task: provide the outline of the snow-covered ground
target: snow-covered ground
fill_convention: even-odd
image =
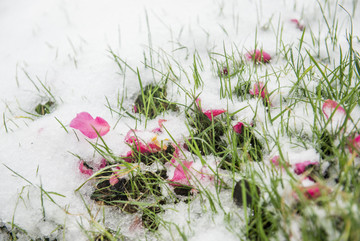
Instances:
[[[182,141],[188,134],[184,114],[180,112],[169,112],[153,120],[138,122],[127,116],[121,117],[116,113],[109,110],[109,105],[117,111],[123,97],[123,107],[130,112],[140,89],[138,77],[128,66],[123,74],[111,54],[111,50],[141,75],[143,85],[161,80],[161,74],[145,67],[144,63],[155,66],[164,72],[168,71],[164,58],[170,63],[180,78],[179,83],[189,90],[194,90],[194,84],[188,82],[185,72],[189,72],[191,81],[194,55],[202,59],[204,67],[201,76],[204,85],[195,91],[200,95],[203,109],[225,109],[231,113],[245,107],[247,108],[235,115],[235,120],[250,123],[256,113],[257,123],[269,123],[266,112],[256,99],[242,101],[219,97],[220,84],[218,74],[212,70],[209,53],[238,53],[239,58],[254,48],[262,49],[272,56],[271,62],[258,70],[257,76],[280,72],[286,64],[282,50],[293,45],[296,49],[303,33],[291,19],[297,19],[305,26],[304,47],[320,60],[330,57],[329,65],[339,60],[339,46],[348,49],[347,35],[350,31],[350,17],[336,2],[353,15],[353,36],[360,36],[360,6],[353,11],[356,1],[270,0],[184,0],[180,1],[158,0],[110,0],[106,1],[34,0],[2,0],[0,4],[0,188],[0,221],[9,228],[13,224],[27,232],[30,237],[51,237],[55,235],[66,240],[88,240],[81,227],[90,230],[90,218],[84,202],[91,207],[94,214],[101,208],[89,198],[93,186],[87,184],[80,190],[85,202],[76,190],[88,177],[79,172],[79,157],[95,165],[100,165],[101,157],[88,142],[96,143],[68,125],[79,112],[88,112],[94,117],[99,116],[106,120],[112,128],[103,138],[115,155],[123,155],[129,148],[123,139],[130,129],[150,130],[156,127],[159,118],[168,120],[164,125],[175,140]],[[168,207],[163,220],[176,223],[189,240],[239,240],[238,232],[232,232],[229,228],[238,229],[242,224],[242,210],[233,203],[230,190],[225,190],[221,197],[224,210],[216,213],[204,209],[200,197],[190,204],[182,202]],[[134,215],[122,213],[114,208],[105,208],[106,226],[115,229],[121,226],[121,232],[131,239],[140,239],[145,236],[146,230],[132,227]],[[287,96],[296,79],[295,74],[289,71],[278,76],[273,74],[265,78],[273,107],[279,107],[282,100],[280,96]],[[314,148],[304,149],[293,144],[287,136],[282,136],[279,141],[284,151],[283,155],[295,163],[304,160],[319,161],[319,155]],[[291,127],[310,136],[313,113],[306,112],[306,106],[298,105],[292,110]],[[334,50],[329,39],[328,51],[324,43],[329,31],[319,5],[330,6],[324,10],[330,25],[337,24],[337,43]],[[174,84],[168,83],[168,100],[189,105],[193,102]],[[36,105],[47,102],[53,96],[56,102],[50,114],[38,117],[33,115]],[[175,227],[172,233],[160,227],[158,234],[148,234],[150,239],[177,240],[181,238]],[[266,127],[269,134],[277,134],[280,123],[280,119]],[[275,147],[265,154],[264,161],[269,163],[270,158],[278,154]],[[360,119],[359,105],[350,114],[355,121]],[[354,49],[360,51],[360,41],[354,37]],[[208,157],[209,163],[215,163],[214,157]],[[161,138],[171,138],[166,134],[161,134]],[[183,67],[182,74],[176,63]],[[274,108],[273,116],[280,112]],[[40,190],[48,192],[51,199]],[[60,226],[66,227],[54,232]],[[317,46],[314,40],[322,43]]]

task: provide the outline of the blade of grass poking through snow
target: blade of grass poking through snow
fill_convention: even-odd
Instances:
[[[69,133],[67,129],[57,117],[54,117],[57,121],[62,127],[66,132],[67,133]]]

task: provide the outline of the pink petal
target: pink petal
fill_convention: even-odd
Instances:
[[[221,110],[217,109],[215,110],[210,110],[203,112],[211,121],[213,116],[214,117],[215,117],[227,111],[225,110]]]
[[[267,63],[270,62],[271,58],[271,56],[267,53],[264,51],[260,50],[257,50],[246,53],[245,55],[248,60],[252,60],[256,63],[259,62],[263,63]]]
[[[352,139],[350,137],[350,144],[348,148],[349,148],[349,150],[351,153],[356,152],[358,153],[360,149],[360,133],[358,136]],[[352,149],[355,148],[355,150]]]
[[[327,119],[331,116],[334,111],[336,115],[345,116],[346,114],[346,113],[345,109],[341,106],[335,101],[329,99],[325,101],[322,107],[322,110]]]
[[[169,181],[174,182],[176,182],[185,185],[190,185],[189,180],[190,178],[189,169],[193,163],[194,162],[183,161],[182,164],[180,164],[176,167],[173,178]],[[170,183],[170,185],[177,186],[179,186],[179,184],[174,183]],[[185,166],[185,170],[184,168]]]
[[[162,132],[161,128],[154,128],[152,131],[152,132],[157,134],[162,133]]]
[[[291,19],[290,21],[294,23],[295,23],[297,28],[302,31],[304,27],[304,26],[300,24],[300,22],[296,19]]]
[[[163,123],[167,121],[166,119],[159,119],[158,122],[159,127],[162,128],[163,127]]]
[[[244,125],[242,122],[238,122],[234,127],[233,125],[233,129],[236,133],[241,134],[242,130],[242,129]]]
[[[136,113],[138,112],[138,110],[135,104],[133,107],[133,112]]]
[[[296,162],[295,167],[294,172],[298,175],[300,175],[305,172],[307,167],[311,165],[316,165],[320,164],[316,161],[303,161],[305,162],[297,163]]]
[[[109,132],[110,128],[109,124],[103,119],[100,117],[96,117],[94,120],[93,118],[89,113],[85,112],[81,112],[71,121],[70,126],[71,127],[78,130],[86,136],[91,139],[98,137],[96,131],[98,132],[100,136],[104,136],[105,135]]]
[[[107,161],[104,157],[101,161],[99,168],[100,169],[101,169],[105,168],[107,164]]]
[[[111,175],[111,176],[109,180],[110,185],[114,186],[116,184],[119,182],[118,178],[116,174],[115,174]]]
[[[264,98],[265,98],[267,94],[267,90],[263,82],[259,82],[254,84],[253,90],[250,89],[249,93],[252,95],[257,96],[261,93],[261,97]]]
[[[89,176],[93,175],[93,170],[85,166],[84,161],[81,161],[79,165],[79,169],[82,174],[89,175]]]
[[[270,161],[273,165],[278,166],[279,166],[279,162],[280,156],[277,155],[273,157]]]

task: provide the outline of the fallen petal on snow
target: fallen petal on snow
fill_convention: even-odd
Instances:
[[[327,119],[329,119],[333,112],[335,111],[334,116],[337,115],[341,117],[345,117],[346,113],[345,109],[339,104],[335,101],[328,99],[323,103],[322,110]]]
[[[97,116],[94,120],[93,118],[89,113],[85,112],[81,112],[71,121],[70,126],[71,127],[78,130],[86,136],[91,139],[93,139],[97,137],[98,136],[97,131],[101,137],[105,135],[109,132],[110,128],[109,124],[102,118]]]
[[[358,154],[360,149],[360,133],[359,135],[352,139],[351,137],[349,140],[349,150],[351,153],[356,152],[358,156]]]
[[[300,175],[306,171],[307,167],[315,165],[316,165],[320,164],[316,161],[303,161],[305,162],[297,163],[295,165],[294,172],[298,175]]]
[[[233,126],[233,129],[236,133],[241,134],[242,133],[242,129],[244,125],[242,122],[238,122],[237,124]]]
[[[227,111],[225,110],[221,110],[217,109],[215,110],[210,110],[203,112],[211,121],[212,119],[212,118],[217,116]]]
[[[170,185],[175,186],[181,186],[181,184],[186,185],[190,185],[189,180],[190,178],[189,169],[193,163],[194,162],[183,161],[182,164],[180,164],[176,167],[173,178],[170,181],[175,183],[170,183]]]
[[[93,175],[93,170],[86,165],[84,161],[81,161],[79,165],[79,169],[82,174],[89,175],[89,176]]]
[[[246,53],[245,55],[248,60],[251,60],[255,62],[256,63],[266,63],[270,62],[271,58],[271,56],[269,54],[264,51],[260,50],[256,50]]]

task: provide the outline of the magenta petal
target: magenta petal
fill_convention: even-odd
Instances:
[[[217,110],[210,110],[203,112],[211,121],[213,116],[214,117],[215,117],[227,111],[225,110],[221,110],[215,109]]]
[[[355,151],[355,152],[360,150],[360,134],[353,139],[350,138],[350,141],[349,150],[352,154]],[[354,147],[355,150],[353,150]]]
[[[236,133],[241,134],[242,130],[242,129],[244,125],[242,122],[238,122],[234,127],[233,125],[233,129]]]
[[[279,161],[280,157],[281,156],[277,155],[273,157],[270,161],[273,165],[278,166],[279,166]]]
[[[252,95],[257,96],[261,93],[261,97],[264,98],[266,97],[267,93],[267,88],[266,90],[265,86],[263,82],[259,82],[254,84],[253,90],[250,89],[249,93]]]
[[[246,53],[245,55],[248,60],[252,60],[256,63],[257,62],[267,63],[270,62],[271,58],[271,56],[267,53],[264,51],[257,50]]]
[[[106,135],[109,132],[110,128],[109,124],[103,119],[100,117],[96,117],[96,119],[93,119],[93,118],[89,113],[85,112],[81,112],[71,121],[70,126],[71,127],[78,130],[86,136],[91,139],[97,138],[98,134],[97,136],[96,130],[98,132],[100,136]]]
[[[299,175],[305,172],[307,167],[311,165],[318,165],[319,163],[315,161],[303,161],[305,162],[297,163],[296,162],[295,167],[294,172],[298,175]]]
[[[183,161],[182,164],[180,164],[176,167],[173,178],[169,181],[174,182],[176,182],[185,185],[190,185],[189,181],[190,177],[189,172],[188,174],[189,169],[193,163],[194,162]],[[172,183],[171,184],[171,185],[176,186],[177,186],[180,184]],[[185,166],[185,171],[184,169]]]
[[[104,157],[101,161],[99,168],[100,169],[101,169],[105,168],[107,164],[107,161]]]
[[[335,111],[335,114],[338,114],[344,116],[346,115],[346,113],[345,109],[341,106],[335,101],[329,99],[325,101],[322,107],[322,110],[327,119],[331,116],[334,111]]]
[[[81,161],[79,165],[79,169],[81,173],[87,175],[91,176],[93,174],[93,170],[87,167],[86,166],[84,163],[84,161]]]

